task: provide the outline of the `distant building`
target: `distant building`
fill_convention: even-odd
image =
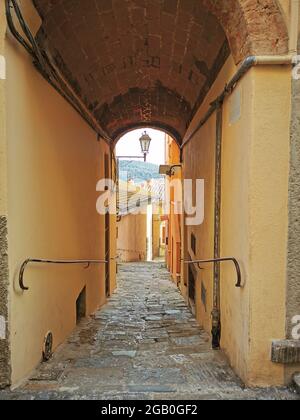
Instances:
[[[139,185],[135,184],[133,180],[129,180],[128,182],[120,181],[117,202],[118,211],[117,232],[117,253],[120,262],[127,262],[152,261],[152,260],[164,256],[164,241],[163,237],[164,231],[162,226],[164,223],[161,219],[165,192],[164,179],[157,180],[149,180]]]

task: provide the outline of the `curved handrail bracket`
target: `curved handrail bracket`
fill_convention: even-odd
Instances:
[[[185,264],[197,264],[200,269],[204,269],[199,265],[203,264],[212,263],[231,262],[234,264],[236,270],[237,276],[237,281],[235,286],[238,288],[242,288],[242,280],[241,269],[239,263],[236,258],[232,257],[227,257],[225,258],[210,259],[204,260],[198,260],[184,261]]]
[[[85,265],[85,269],[88,269],[91,265],[96,264],[107,264],[108,262],[109,261],[101,260],[55,260],[35,259],[31,259],[29,258],[22,263],[19,274],[19,283],[20,289],[24,291],[28,291],[29,289],[24,283],[24,273],[26,269],[29,264],[47,264],[60,265],[62,264],[67,265],[65,264],[71,265],[69,264]]]

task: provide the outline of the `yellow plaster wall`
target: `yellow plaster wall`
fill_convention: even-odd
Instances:
[[[291,53],[295,55],[297,48],[297,30],[300,36],[300,29],[299,25],[300,19],[300,13],[299,0],[276,0],[282,12],[288,30],[289,36],[289,48]],[[298,10],[298,17],[297,14],[297,8]]]
[[[111,214],[110,217],[110,259],[111,257],[110,266],[110,283],[111,281],[110,289],[112,293],[117,287],[117,275],[116,277],[117,269],[117,219],[116,214]],[[111,157],[111,178],[114,183],[118,182],[117,181],[117,170],[116,161],[112,152]],[[115,192],[114,197],[116,203],[117,197]]]
[[[300,50],[300,8],[299,6],[298,21],[298,53]]]
[[[111,257],[110,268],[110,289],[112,293],[116,288],[117,286],[117,275],[116,277],[117,269],[117,240],[116,236],[117,224],[116,217],[115,215],[111,215],[110,220],[110,253]]]
[[[68,336],[75,326],[76,322],[75,302],[83,287],[87,287],[87,314],[92,313],[105,302],[104,266],[93,266],[87,270],[79,266],[39,266],[29,267],[25,274],[25,281],[31,290],[23,294],[18,288],[18,271],[23,260],[29,257],[56,259],[104,259],[104,218],[96,213],[96,183],[104,174],[104,154],[108,149],[104,142],[97,142],[96,135],[80,117],[42,78],[33,67],[30,57],[9,37],[6,41],[7,76],[6,87],[6,103],[8,147],[9,226],[11,289],[11,311],[12,379],[14,385],[28,375],[41,359],[44,336],[49,331],[53,331],[55,348]],[[115,279],[111,278],[114,286]]]
[[[4,42],[6,27],[4,2],[0,2],[0,315],[2,323],[6,327],[1,329],[0,348],[0,387],[5,387],[10,384],[11,368],[9,322],[9,297],[8,284],[9,280],[8,271],[8,254],[7,221],[8,214],[7,179],[7,148],[6,125],[6,97],[5,88],[6,82],[5,67],[5,47]]]
[[[153,258],[157,258],[160,257],[160,251],[161,227],[161,215],[159,214],[155,215],[153,215],[153,227],[152,240],[152,244],[153,252],[152,250]]]
[[[288,28],[290,27],[290,23],[289,19],[290,17],[290,5],[291,1],[299,1],[297,0],[277,0],[277,2],[283,14],[285,20],[288,27]]]
[[[291,116],[291,67],[259,67],[251,72],[254,94],[253,103],[253,120],[252,124],[253,134],[251,151],[249,204],[250,208],[250,257],[249,266],[251,274],[250,283],[250,335],[249,352],[250,356],[248,377],[251,384],[275,384],[283,382],[283,367],[275,365],[270,362],[270,348],[272,339],[285,339],[285,325],[286,281],[288,214],[288,189],[289,167],[289,132]]]
[[[175,198],[175,192],[173,188],[172,188],[169,195],[170,204],[170,211],[168,223],[168,235],[169,239],[166,256],[168,269],[170,270],[173,280],[177,282],[178,281],[177,264],[177,258],[181,258],[177,253],[177,244],[181,242],[181,219],[179,215],[175,214],[174,215],[175,199],[178,200],[178,196]],[[175,141],[168,135],[166,135],[166,164],[171,165],[175,165],[180,163],[180,149]],[[168,177],[168,181],[171,183],[174,181],[182,179],[182,172],[178,169],[172,177]]]
[[[203,128],[199,131],[188,145],[184,151],[184,179],[201,179],[205,180],[205,219],[202,225],[185,228],[185,232],[187,244],[187,256],[193,260],[210,258],[213,256],[214,244],[214,207],[215,173],[214,167],[215,157],[215,130],[216,119],[214,115]],[[203,271],[197,270],[198,275],[196,285],[196,316],[201,326],[210,332],[211,327],[212,295],[213,273],[213,265],[206,265]],[[201,281],[207,291],[207,304],[206,311],[204,306],[201,302]],[[196,246],[196,254],[193,253],[191,246],[191,238],[192,232],[195,236],[197,241]],[[193,202],[195,206],[195,191],[193,197]],[[189,272],[186,266],[186,275]]]
[[[285,297],[287,230],[287,204],[289,151],[290,95],[290,68],[275,66],[253,68],[240,82],[233,96],[224,102],[222,180],[221,256],[235,256],[241,263],[244,287],[240,290],[235,288],[236,274],[231,264],[222,264],[221,279],[222,346],[228,356],[231,363],[241,377],[251,385],[283,384],[283,367],[270,363],[271,340],[285,338]],[[215,113],[184,150],[184,178],[205,178],[205,220],[202,226],[186,229],[186,242],[190,252],[190,234],[192,230],[197,234],[197,258],[208,258],[213,256],[214,172],[215,124]],[[201,324],[210,332],[211,326],[210,316],[212,293],[212,268],[205,266],[205,270],[198,275],[197,294],[197,317]],[[189,129],[190,132],[204,115],[210,102],[217,97],[236,70],[233,60],[230,58],[224,67]],[[205,314],[200,295],[201,278],[207,287],[210,306]],[[236,103],[237,93],[241,94],[241,114],[235,119],[231,119]]]
[[[120,222],[118,222],[118,228],[117,251],[119,257],[122,262],[132,262],[145,261],[147,257],[146,247],[147,229],[147,214],[139,214],[135,215],[129,214],[131,215],[123,216]]]

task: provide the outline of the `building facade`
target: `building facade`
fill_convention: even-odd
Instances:
[[[182,219],[181,215],[176,213],[175,210],[177,207],[182,205],[182,200],[183,196],[181,191],[176,190],[176,182],[182,182],[182,171],[178,170],[174,175],[168,177],[167,181],[170,185],[169,190],[168,188],[169,194],[167,195],[169,215],[168,213],[165,218],[166,222],[166,241],[167,245],[166,260],[167,266],[175,283],[179,284],[180,282],[182,266]],[[166,135],[166,164],[171,166],[180,164],[180,149],[175,141],[168,135]]]

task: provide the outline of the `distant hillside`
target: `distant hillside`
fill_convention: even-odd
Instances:
[[[140,183],[152,179],[159,179],[163,177],[159,173],[159,166],[154,164],[136,161],[122,160],[120,162],[120,179],[127,182],[128,177],[132,179],[137,183]]]

